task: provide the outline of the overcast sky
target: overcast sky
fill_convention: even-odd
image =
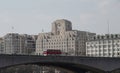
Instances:
[[[120,33],[120,0],[0,0],[0,36],[2,36],[6,34],[6,33],[13,32],[24,34],[24,33],[29,34],[37,34],[43,31],[41,30],[44,29],[44,32],[50,32],[51,30],[51,23],[56,20],[59,19],[66,19],[71,21],[73,26],[73,29],[84,31],[94,32],[98,34],[103,34],[108,33],[108,21],[109,23],[109,32],[112,33]],[[14,28],[14,29],[11,28],[15,27]]]

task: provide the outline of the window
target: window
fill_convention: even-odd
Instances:
[[[117,50],[115,49],[114,47],[113,51]]]
[[[87,49],[89,49],[89,46],[87,46]]]
[[[118,38],[118,35],[116,33],[115,38]]]
[[[98,47],[101,48],[101,46]]]
[[[111,53],[108,54],[111,55]]]
[[[110,46],[112,45],[108,45],[108,48],[112,47]]]
[[[103,48],[106,48],[108,46],[104,45],[103,44]]]
[[[117,55],[120,55],[120,53],[117,53]]]
[[[102,39],[104,39],[104,36],[101,36]]]
[[[107,35],[107,40],[109,37],[109,35]]]
[[[111,43],[111,40],[108,40],[108,43]]]
[[[104,49],[104,53],[105,52],[108,50]]]
[[[103,41],[104,44],[106,44],[106,41]]]

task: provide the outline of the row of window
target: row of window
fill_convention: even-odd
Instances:
[[[95,50],[97,49],[91,50],[87,50],[87,52],[102,52],[111,51],[115,52],[113,51],[120,51],[120,48],[115,48],[117,49],[106,49],[100,50],[102,49]]]
[[[87,42],[87,45],[92,44],[100,44],[113,43],[120,43],[120,40],[105,40],[103,41],[95,41]]]
[[[76,48],[74,47],[76,46],[72,45],[65,46],[67,45],[63,46],[40,46],[42,47],[38,46],[37,48]]]
[[[63,39],[57,39],[59,38],[55,39],[56,38],[52,39],[41,39],[46,42],[47,41],[48,42],[52,42],[65,41],[65,40],[70,41],[75,40],[75,38],[71,38]]]
[[[87,56],[120,56],[120,53],[109,53],[99,54],[101,53],[97,54],[89,54],[88,52]]]
[[[86,47],[87,49],[98,48],[109,48],[120,47],[120,45],[116,44],[114,45],[91,45]]]
[[[45,42],[43,43],[39,43],[41,44],[46,45],[50,45],[63,44],[74,44],[76,42]]]

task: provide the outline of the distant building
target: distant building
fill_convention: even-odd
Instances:
[[[0,54],[3,54],[4,50],[3,39],[4,38],[0,38]]]
[[[5,34],[3,41],[4,39],[4,53],[7,54],[21,54],[20,42],[20,38],[19,34],[15,33],[10,33],[6,35]]]
[[[104,35],[99,35],[95,36],[90,40],[86,42],[86,54],[87,56],[100,57],[120,57],[120,34],[108,34]]]
[[[63,19],[59,20],[56,20],[56,21],[52,23],[52,32],[44,33],[40,33],[38,36],[38,38],[36,42],[36,54],[38,55],[42,55],[44,50],[49,49],[60,49],[63,53],[65,55],[73,56],[77,55],[75,56],[81,55],[79,56],[84,56],[86,51],[86,42],[88,39],[94,35],[96,34],[94,33],[92,33],[84,31],[72,30],[72,23],[70,21]]]
[[[22,50],[22,54],[33,54],[35,52],[36,46],[35,48],[36,44],[36,36],[24,34],[22,34],[20,35],[21,39],[21,43],[20,41],[21,46],[20,46]]]
[[[21,35],[17,33],[9,33],[5,35],[3,39],[4,43],[4,54],[30,54],[35,51],[35,47],[36,43],[35,45],[36,40],[32,38],[34,37],[33,36],[25,34]]]

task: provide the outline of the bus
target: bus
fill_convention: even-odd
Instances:
[[[61,50],[53,49],[48,49],[45,51],[43,51],[43,55],[46,56],[60,56],[62,54]]]

